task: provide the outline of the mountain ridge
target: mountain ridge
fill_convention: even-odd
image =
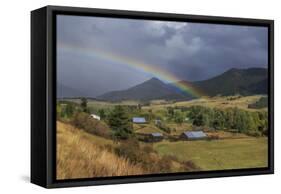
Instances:
[[[268,79],[268,70],[265,68],[259,68],[256,67],[244,69],[232,68],[218,75],[205,80],[192,82],[183,80],[175,83],[165,83],[159,79],[154,77],[141,83],[131,87],[123,90],[111,91],[105,93],[101,95],[94,97],[100,100],[109,101],[136,100],[143,101],[147,101],[160,99],[167,100],[189,100],[196,97],[189,94],[185,93],[181,91],[176,87],[179,83],[188,85],[197,90],[202,92],[202,95],[211,96],[221,95],[223,96],[240,94],[241,95],[267,94],[268,90],[267,85]],[[80,97],[84,95],[82,95],[75,95]]]
[[[135,100],[146,101],[160,99],[180,99],[184,97],[181,93],[177,92],[166,84],[157,78],[154,77],[148,80],[147,80],[142,83],[132,87],[125,90],[117,91],[112,91],[96,97],[99,99],[111,101],[131,100]]]

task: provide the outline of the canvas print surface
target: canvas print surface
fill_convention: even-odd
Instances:
[[[264,27],[198,23],[176,22],[81,16],[57,15],[57,45],[57,64],[56,143],[56,179],[61,180],[69,179],[142,175],[189,172],[215,171],[234,169],[262,168],[268,165],[268,28]]]

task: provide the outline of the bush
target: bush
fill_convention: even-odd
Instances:
[[[163,156],[157,163],[156,165],[155,163],[156,167],[157,168],[158,168],[156,172],[161,172],[166,173],[171,172],[173,159],[171,156]]]
[[[57,102],[56,108],[57,118],[59,120],[66,120],[70,119],[73,115],[75,111],[76,106],[75,103],[66,101],[59,101],[61,102]]]
[[[259,131],[248,131],[246,134],[251,136],[258,137],[262,135],[263,134]]]
[[[184,166],[184,170],[187,171],[194,171],[194,170],[198,171],[201,169],[199,167],[195,165],[192,161],[185,161],[187,162],[183,162]]]
[[[142,148],[143,150],[146,154],[155,153],[155,151],[154,151],[152,146],[148,145],[146,145]]]
[[[77,112],[74,116],[72,120],[73,125],[79,128],[84,129],[85,127],[85,125],[88,119],[89,115],[83,112]]]
[[[139,153],[140,151],[140,147],[138,141],[134,139],[130,139],[130,140],[125,141],[120,144],[120,145],[115,148],[115,152],[118,156],[129,159],[131,163],[135,163],[133,164],[140,162],[140,157],[141,157]]]
[[[171,129],[163,123],[162,122],[158,124],[155,125],[158,127],[158,128],[165,132],[170,133],[171,133]]]
[[[171,158],[166,156],[162,157],[159,157],[155,151],[153,150],[152,146],[147,145],[143,147],[141,147],[136,139],[130,139],[125,141],[124,141],[118,146],[114,149],[115,153],[119,156],[127,159],[133,164],[138,164],[142,166],[145,170],[150,172],[152,173],[167,172],[171,170],[172,160]]]
[[[250,104],[249,103],[248,108],[256,109],[259,109],[268,107],[268,97],[261,97],[258,101],[252,104]]]
[[[89,133],[96,135],[97,135],[108,138],[111,136],[111,132],[108,126],[102,121],[97,120],[90,117],[87,113],[83,112],[79,112],[75,114],[72,120],[73,125],[79,128],[84,130]]]

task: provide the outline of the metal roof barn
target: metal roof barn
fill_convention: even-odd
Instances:
[[[146,123],[146,119],[142,117],[133,117],[132,121],[135,123]]]
[[[200,139],[205,138],[208,136],[202,131],[187,131],[189,132],[184,132],[183,135],[189,139]]]
[[[152,133],[150,134],[154,137],[163,137],[163,134],[161,133]]]

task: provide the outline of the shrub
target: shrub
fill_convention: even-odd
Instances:
[[[156,163],[158,164],[155,164],[158,169],[157,168],[157,172],[160,172],[167,173],[171,171],[172,167],[173,158],[170,156],[164,156]]]
[[[199,167],[195,165],[192,161],[187,161],[183,162],[184,166],[184,170],[187,171],[194,171],[194,170],[198,171],[201,169]]]
[[[119,142],[119,145],[115,146],[113,149],[116,155],[123,158],[128,160],[128,161],[134,165],[142,166],[141,167],[141,168],[150,173],[166,173],[178,171],[190,171],[196,169],[198,169],[191,161],[187,162],[182,162],[178,160],[176,156],[171,155],[167,155],[161,156],[155,151],[154,151],[153,147],[149,145],[141,146],[136,139],[127,139],[129,140]],[[110,148],[107,149],[111,149],[111,146]],[[173,164],[175,163],[176,165]],[[174,169],[176,168],[177,170]]]
[[[87,113],[83,112],[79,112],[75,114],[72,120],[73,125],[74,125],[79,128],[84,130],[89,133],[97,135],[108,138],[111,136],[111,132],[108,126],[102,121],[97,120],[90,117]]]
[[[155,153],[155,151],[154,151],[152,146],[148,145],[146,145],[142,148],[143,150],[146,154]]]
[[[115,152],[118,156],[129,159],[131,163],[136,163],[140,162],[139,156],[140,148],[138,141],[134,139],[130,139],[130,140],[125,141],[120,144],[120,145],[115,148]]]
[[[160,129],[164,131],[164,132],[171,133],[171,129],[163,123],[162,122],[156,125],[159,129]]]
[[[268,107],[268,97],[262,97],[256,102],[248,105],[248,108],[257,109],[265,108]]]

